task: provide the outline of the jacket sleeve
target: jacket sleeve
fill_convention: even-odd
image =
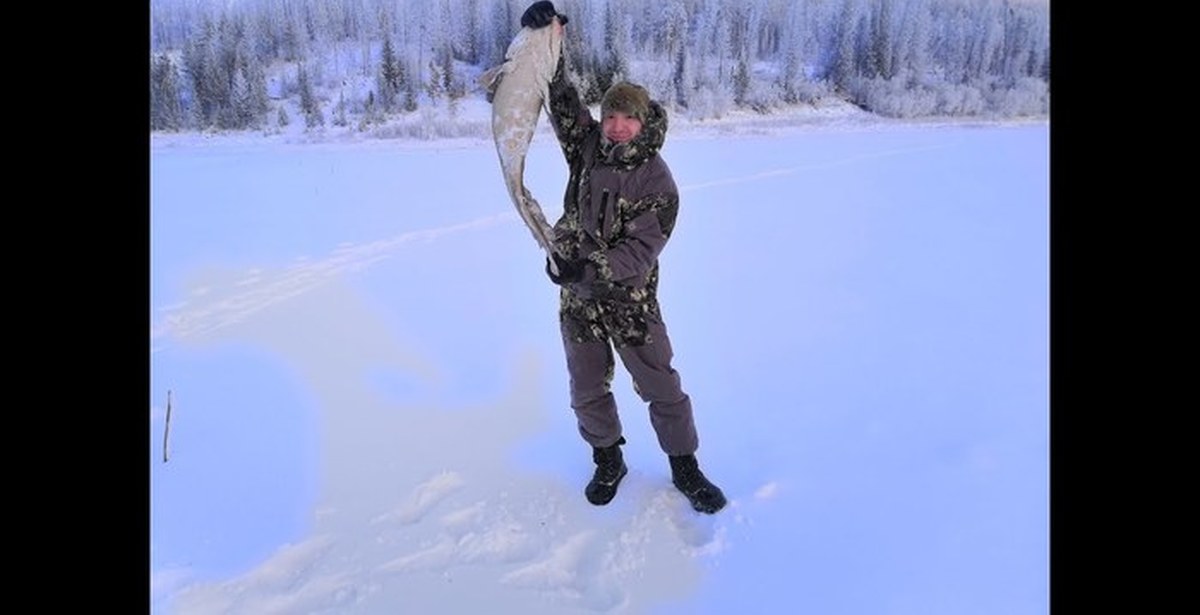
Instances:
[[[565,67],[565,55],[560,55],[559,61],[554,77],[549,85],[549,117],[568,163],[572,163],[581,157],[582,146],[586,136],[596,123],[587,107],[583,104],[577,90],[567,79]]]
[[[674,226],[678,210],[679,198],[676,192],[654,194],[643,198],[635,205],[634,210],[642,212],[624,224],[624,235],[605,250],[597,250],[587,257],[595,265],[585,270],[585,282],[594,281],[622,282],[640,279],[648,273],[667,244]]]

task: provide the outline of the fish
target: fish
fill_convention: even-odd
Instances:
[[[553,239],[554,233],[540,205],[524,184],[525,159],[543,108],[549,117],[549,85],[556,71],[562,51],[563,29],[557,22],[537,29],[521,27],[506,50],[504,62],[485,71],[479,78],[479,83],[486,91],[492,104],[491,126],[500,166],[507,191],[518,213],[538,244],[547,254],[549,266],[555,275],[559,273],[552,256],[557,253]]]

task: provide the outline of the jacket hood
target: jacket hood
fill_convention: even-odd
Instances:
[[[626,168],[631,168],[639,165],[657,154],[664,144],[668,123],[666,110],[656,101],[651,101],[646,119],[643,123],[641,132],[632,140],[622,145],[608,141],[601,131],[600,157],[606,164]]]

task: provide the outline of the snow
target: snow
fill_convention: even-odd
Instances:
[[[493,144],[480,133],[445,139],[385,139],[349,132],[151,136],[151,327],[150,336],[151,602],[155,613],[617,613],[1024,614],[1048,612],[1048,213],[1048,122],[922,123],[887,121],[837,106],[703,122],[673,121],[663,151],[682,193],[675,234],[663,255],[660,295],[683,382],[695,405],[702,468],[730,497],[729,507],[714,516],[695,514],[672,486],[643,404],[620,366],[613,384],[626,432],[629,474],[609,506],[591,507],[581,494],[593,465],[570,412],[557,318],[557,291],[543,273],[544,258],[508,201]],[[527,160],[526,183],[552,220],[558,217],[567,171],[556,143],[543,125]],[[455,121],[486,128],[486,104],[464,104]],[[170,461],[162,461],[168,391],[171,397]]]

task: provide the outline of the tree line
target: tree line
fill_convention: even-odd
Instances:
[[[701,118],[740,108],[762,110],[838,96],[881,115],[904,117],[935,115],[991,116],[1042,115],[1048,112],[1050,72],[1049,5],[1038,0],[577,0],[558,0],[555,7],[570,18],[564,52],[585,102],[596,103],[612,82],[626,78],[646,85],[657,100]],[[529,0],[151,0],[150,29],[151,130],[238,130],[290,123],[289,107],[310,127],[356,121],[361,127],[428,106],[453,105],[467,95],[481,95],[473,77],[501,62]]]

